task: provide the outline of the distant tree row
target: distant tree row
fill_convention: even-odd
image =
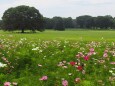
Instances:
[[[113,17],[109,15],[105,16],[100,16],[94,17],[87,15],[84,16],[80,16],[76,18],[76,22],[78,26],[78,27],[82,28],[86,28],[99,29],[110,29],[108,28],[113,29],[114,27],[115,22],[114,24],[115,18],[113,18]]]
[[[60,30],[64,31],[62,30],[65,30],[65,28],[75,28],[76,27],[75,23],[76,24],[75,18],[74,21],[71,17],[65,18],[60,17],[46,18],[45,16],[44,21],[45,21],[44,24],[44,28],[49,29]]]
[[[52,18],[48,18],[44,17],[40,14],[39,10],[36,9],[36,8],[23,5],[22,5],[20,6],[19,6],[7,9],[4,13],[2,19],[1,21],[0,19],[0,29],[2,29],[8,31],[21,30],[22,33],[24,33],[24,30],[30,30],[34,32],[36,31],[34,30],[43,31],[45,29],[49,29],[58,30],[62,31],[68,28],[70,29],[72,28],[91,29],[115,29],[115,17],[109,16],[111,15],[101,16],[93,17],[89,15],[85,15],[77,17],[75,18],[77,19],[73,19],[70,17],[66,18],[58,17],[56,16]]]
[[[114,18],[111,16],[110,15],[102,16],[93,17],[88,15],[83,15],[85,16],[80,16],[75,19],[73,19],[70,17],[66,18],[58,17],[48,18],[44,18],[45,23],[44,27],[48,29],[63,30],[65,30],[65,28],[74,28],[78,29],[76,28],[87,29],[115,29],[115,18]]]

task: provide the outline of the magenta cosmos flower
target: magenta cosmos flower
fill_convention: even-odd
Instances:
[[[4,86],[10,86],[12,84],[10,82],[6,82],[5,81]]]
[[[84,60],[88,61],[86,60],[89,60],[89,56],[85,56],[84,59]]]
[[[78,66],[77,68],[80,72],[81,70],[82,72],[83,68],[82,66]]]
[[[76,62],[72,61],[71,60],[70,65],[74,66],[76,64],[74,63]]]

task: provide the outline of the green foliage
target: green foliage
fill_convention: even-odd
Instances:
[[[81,86],[85,86],[83,85],[88,86],[95,86],[95,84],[93,84],[93,82],[86,80],[84,80],[81,84]],[[76,84],[76,86],[77,86],[77,85]]]
[[[1,73],[0,75],[0,84],[3,84],[1,82],[6,81],[4,80],[8,77],[4,76],[6,75]]]

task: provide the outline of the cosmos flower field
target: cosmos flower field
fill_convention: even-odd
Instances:
[[[110,42],[106,41],[80,41],[60,40],[40,40],[42,39],[34,40],[28,40],[28,38],[24,37],[19,38],[18,40],[14,40],[13,36],[12,35],[7,38],[5,38],[1,37],[0,42],[0,86],[114,86],[115,84],[115,42],[113,41]]]

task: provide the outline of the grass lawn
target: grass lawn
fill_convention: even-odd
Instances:
[[[16,33],[6,32],[0,31],[0,34],[5,36],[6,37],[10,36],[8,35],[13,35],[15,39],[19,39],[23,37],[26,38],[34,40],[35,38],[35,40],[39,39],[48,40],[75,40],[79,41],[83,40],[86,41],[104,41],[102,40],[111,41],[115,41],[115,32],[114,30],[110,31],[96,30],[73,30],[59,31],[55,31],[47,30],[43,32],[38,32],[33,34],[31,33],[22,34],[20,33]]]

